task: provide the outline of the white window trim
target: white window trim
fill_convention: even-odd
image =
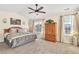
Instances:
[[[73,34],[73,23],[74,17],[73,19],[74,15],[70,15],[68,16],[72,16],[72,22],[71,33],[70,34],[66,34],[65,31],[64,29],[64,35],[67,36],[72,36]]]

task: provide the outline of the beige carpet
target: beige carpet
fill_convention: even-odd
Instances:
[[[56,42],[58,43],[54,43],[40,39],[38,40],[37,40],[34,42],[29,43],[22,46],[20,46],[16,48],[10,48],[4,43],[0,43],[0,53],[2,54],[6,53],[4,54],[61,54],[65,53],[63,54],[75,53],[79,53],[79,47],[74,46],[69,44],[60,43]]]

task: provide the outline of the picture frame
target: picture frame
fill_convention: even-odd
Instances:
[[[13,25],[21,25],[21,19],[18,19],[10,18],[10,24]]]

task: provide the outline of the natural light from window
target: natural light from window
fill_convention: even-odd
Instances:
[[[72,19],[73,21],[73,16],[69,15],[70,16],[64,16],[64,34],[67,35],[71,35],[73,30],[73,23]]]

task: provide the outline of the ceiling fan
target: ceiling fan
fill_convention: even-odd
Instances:
[[[47,12],[41,11],[44,7],[42,7],[42,6],[38,8],[38,4],[35,4],[36,8],[37,9],[34,9],[30,7],[27,8],[33,11],[28,13],[30,14],[32,13],[36,13],[37,16],[39,14],[37,13],[41,13],[45,14]]]

